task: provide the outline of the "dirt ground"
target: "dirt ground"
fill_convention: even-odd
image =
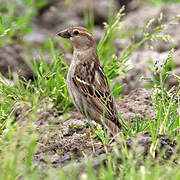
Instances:
[[[73,162],[79,163],[79,168],[85,167],[85,161],[84,157],[86,156],[93,159],[94,167],[95,169],[100,167],[101,162],[106,160],[106,154],[114,154],[113,146],[109,145],[107,146],[108,152],[105,152],[103,143],[101,141],[94,133],[89,133],[89,124],[87,119],[83,117],[80,113],[75,110],[63,115],[59,116],[53,108],[53,104],[50,105],[50,102],[45,99],[43,105],[39,106],[38,112],[35,123],[37,131],[40,135],[38,146],[38,150],[34,158],[34,163],[40,163],[43,170],[45,170],[49,162],[55,167],[62,167],[66,169],[66,167]],[[136,123],[136,117],[138,116],[140,120],[146,117],[147,122],[149,117],[151,121],[155,120],[153,118],[152,95],[152,91],[150,90],[138,89],[133,91],[123,99],[119,99],[116,101],[118,112],[121,116],[127,123],[131,128],[135,127]],[[152,139],[150,133],[147,131],[143,132],[138,134],[139,135],[129,137],[126,141],[128,150],[133,152],[137,155],[145,158],[148,154],[152,143]],[[159,134],[158,137],[159,141],[157,150],[156,151],[156,156],[159,157],[159,155],[164,159],[170,159],[175,152],[176,142],[174,141],[172,142],[167,136],[163,134]],[[23,126],[30,121],[27,115],[26,119],[23,117],[24,113],[31,108],[29,104],[18,104],[15,113],[17,122],[18,120],[22,126]],[[97,125],[96,123],[93,124],[94,130]],[[117,144],[117,148],[118,146],[121,151],[121,146]]]
[[[38,145],[38,151],[34,157],[34,163],[40,163],[44,168],[49,161],[55,167],[65,167],[74,160],[76,162],[82,162],[85,154],[90,157],[97,157],[105,153],[102,142],[94,135],[87,136],[89,129],[88,120],[75,110],[69,113],[62,115],[58,115],[53,107],[52,103],[45,99],[43,104],[39,107],[39,112],[36,121],[34,122],[37,127],[37,131],[41,133]],[[136,122],[136,115],[140,118],[146,117],[153,121],[154,117],[152,102],[152,90],[138,88],[146,84],[141,80],[141,76],[152,77],[151,72],[147,69],[148,65],[147,60],[156,60],[163,61],[167,56],[169,50],[173,45],[176,49],[173,59],[175,63],[175,68],[173,71],[180,77],[180,25],[165,30],[173,37],[174,41],[170,43],[158,42],[153,44],[153,50],[144,46],[134,51],[130,57],[129,65],[134,69],[115,80],[125,83],[125,85],[121,93],[125,95],[124,98],[116,100],[118,112],[130,126],[135,126]],[[46,36],[54,37],[54,34],[59,30],[70,25],[84,25],[83,17],[84,9],[87,8],[87,0],[77,0],[81,3],[72,3],[66,7],[63,1],[49,0],[48,5],[40,10],[36,18],[33,20],[35,27],[32,32],[24,37],[23,41],[35,45],[44,44]],[[176,15],[180,8],[180,4],[162,8],[157,7],[145,6],[141,7],[135,4],[131,1],[126,1],[127,5],[126,10],[126,15],[121,21],[127,25],[126,27],[136,29],[137,33],[135,36],[137,40],[142,38],[142,34],[140,33],[140,29],[149,19],[158,17],[161,11],[165,17],[164,22],[168,21],[171,17]],[[33,73],[25,64],[20,54],[27,51],[20,45],[16,44],[0,48],[0,71],[4,76],[8,78],[7,70],[9,65],[13,73],[19,73],[28,79],[32,77]],[[109,0],[100,1],[92,0],[90,6],[94,7],[95,25],[94,34],[98,42],[103,35],[104,31],[102,23],[108,19],[107,12],[110,7]],[[143,132],[137,136],[133,136],[127,139],[128,148],[134,150],[138,148],[141,154],[146,155],[150,148],[152,141],[149,132]],[[176,143],[171,141],[164,135],[159,135],[159,152],[164,149],[167,160],[174,152]],[[22,120],[21,118],[26,111],[32,107],[28,104],[18,104],[15,111],[16,121],[20,120],[22,124],[28,122],[28,117]],[[121,39],[121,37],[116,39],[115,43],[118,49],[117,55],[120,55],[122,51],[133,40],[129,39]],[[167,87],[177,86],[178,82],[172,77],[168,80]],[[122,5],[120,1],[116,0],[114,11],[117,12]],[[31,59],[39,53],[35,51],[28,55]],[[64,56],[69,60],[71,59],[71,55],[68,51]],[[112,147],[108,147],[108,152],[113,153]],[[63,48],[62,42],[59,42],[59,46]],[[136,145],[131,146],[134,142]],[[56,7],[59,11],[55,10]]]

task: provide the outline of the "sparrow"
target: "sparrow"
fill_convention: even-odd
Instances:
[[[117,135],[121,129],[121,125],[119,121],[116,106],[109,87],[106,76],[102,67],[101,67],[97,52],[97,47],[96,42],[92,34],[86,29],[84,27],[74,26],[64,30],[57,33],[58,36],[65,38],[69,40],[73,48],[73,54],[66,81],[67,85],[68,91],[73,102],[76,107],[82,114],[100,124],[103,125],[105,124],[107,128],[113,135]]]

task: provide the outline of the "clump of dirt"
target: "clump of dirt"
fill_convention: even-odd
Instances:
[[[135,125],[137,116],[140,121],[143,118],[147,119],[148,118],[152,121],[154,116],[153,112],[152,95],[152,90],[144,89],[138,89],[129,93],[129,95],[125,96],[126,97],[122,99],[118,99],[117,102],[118,112],[121,116],[127,123],[130,127],[131,126]]]
[[[136,153],[136,156],[141,156],[145,157],[149,154],[150,148],[152,144],[152,138],[150,132],[146,131],[138,134],[134,136],[129,137],[126,141],[128,149]],[[157,147],[155,150],[155,155],[156,157],[160,157],[167,160],[168,159],[170,159],[173,154],[174,154],[176,145],[176,141],[172,141],[164,134],[158,134],[157,139],[158,139],[157,142],[158,142]]]

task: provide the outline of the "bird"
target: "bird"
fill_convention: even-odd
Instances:
[[[69,69],[66,79],[67,88],[71,98],[75,106],[80,112],[82,114],[92,120],[102,125],[106,124],[105,125],[112,135],[114,136],[120,133],[122,126],[118,118],[118,114],[115,102],[109,87],[107,79],[103,69],[100,64],[97,51],[97,45],[93,34],[89,32],[86,28],[79,26],[72,26],[64,30],[58,32],[57,35],[61,37],[69,40],[71,44],[73,49],[73,53],[72,58]]]

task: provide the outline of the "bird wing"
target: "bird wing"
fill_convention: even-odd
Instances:
[[[121,126],[118,120],[117,111],[114,102],[113,98],[111,95],[107,80],[104,72],[100,65],[93,61],[87,61],[81,63],[76,66],[74,75],[72,79],[75,85],[79,90],[81,94],[85,97],[88,102],[89,103],[96,108],[97,112],[98,110],[100,114],[104,114],[103,113],[105,109],[105,118],[106,118],[112,121],[119,127]]]

